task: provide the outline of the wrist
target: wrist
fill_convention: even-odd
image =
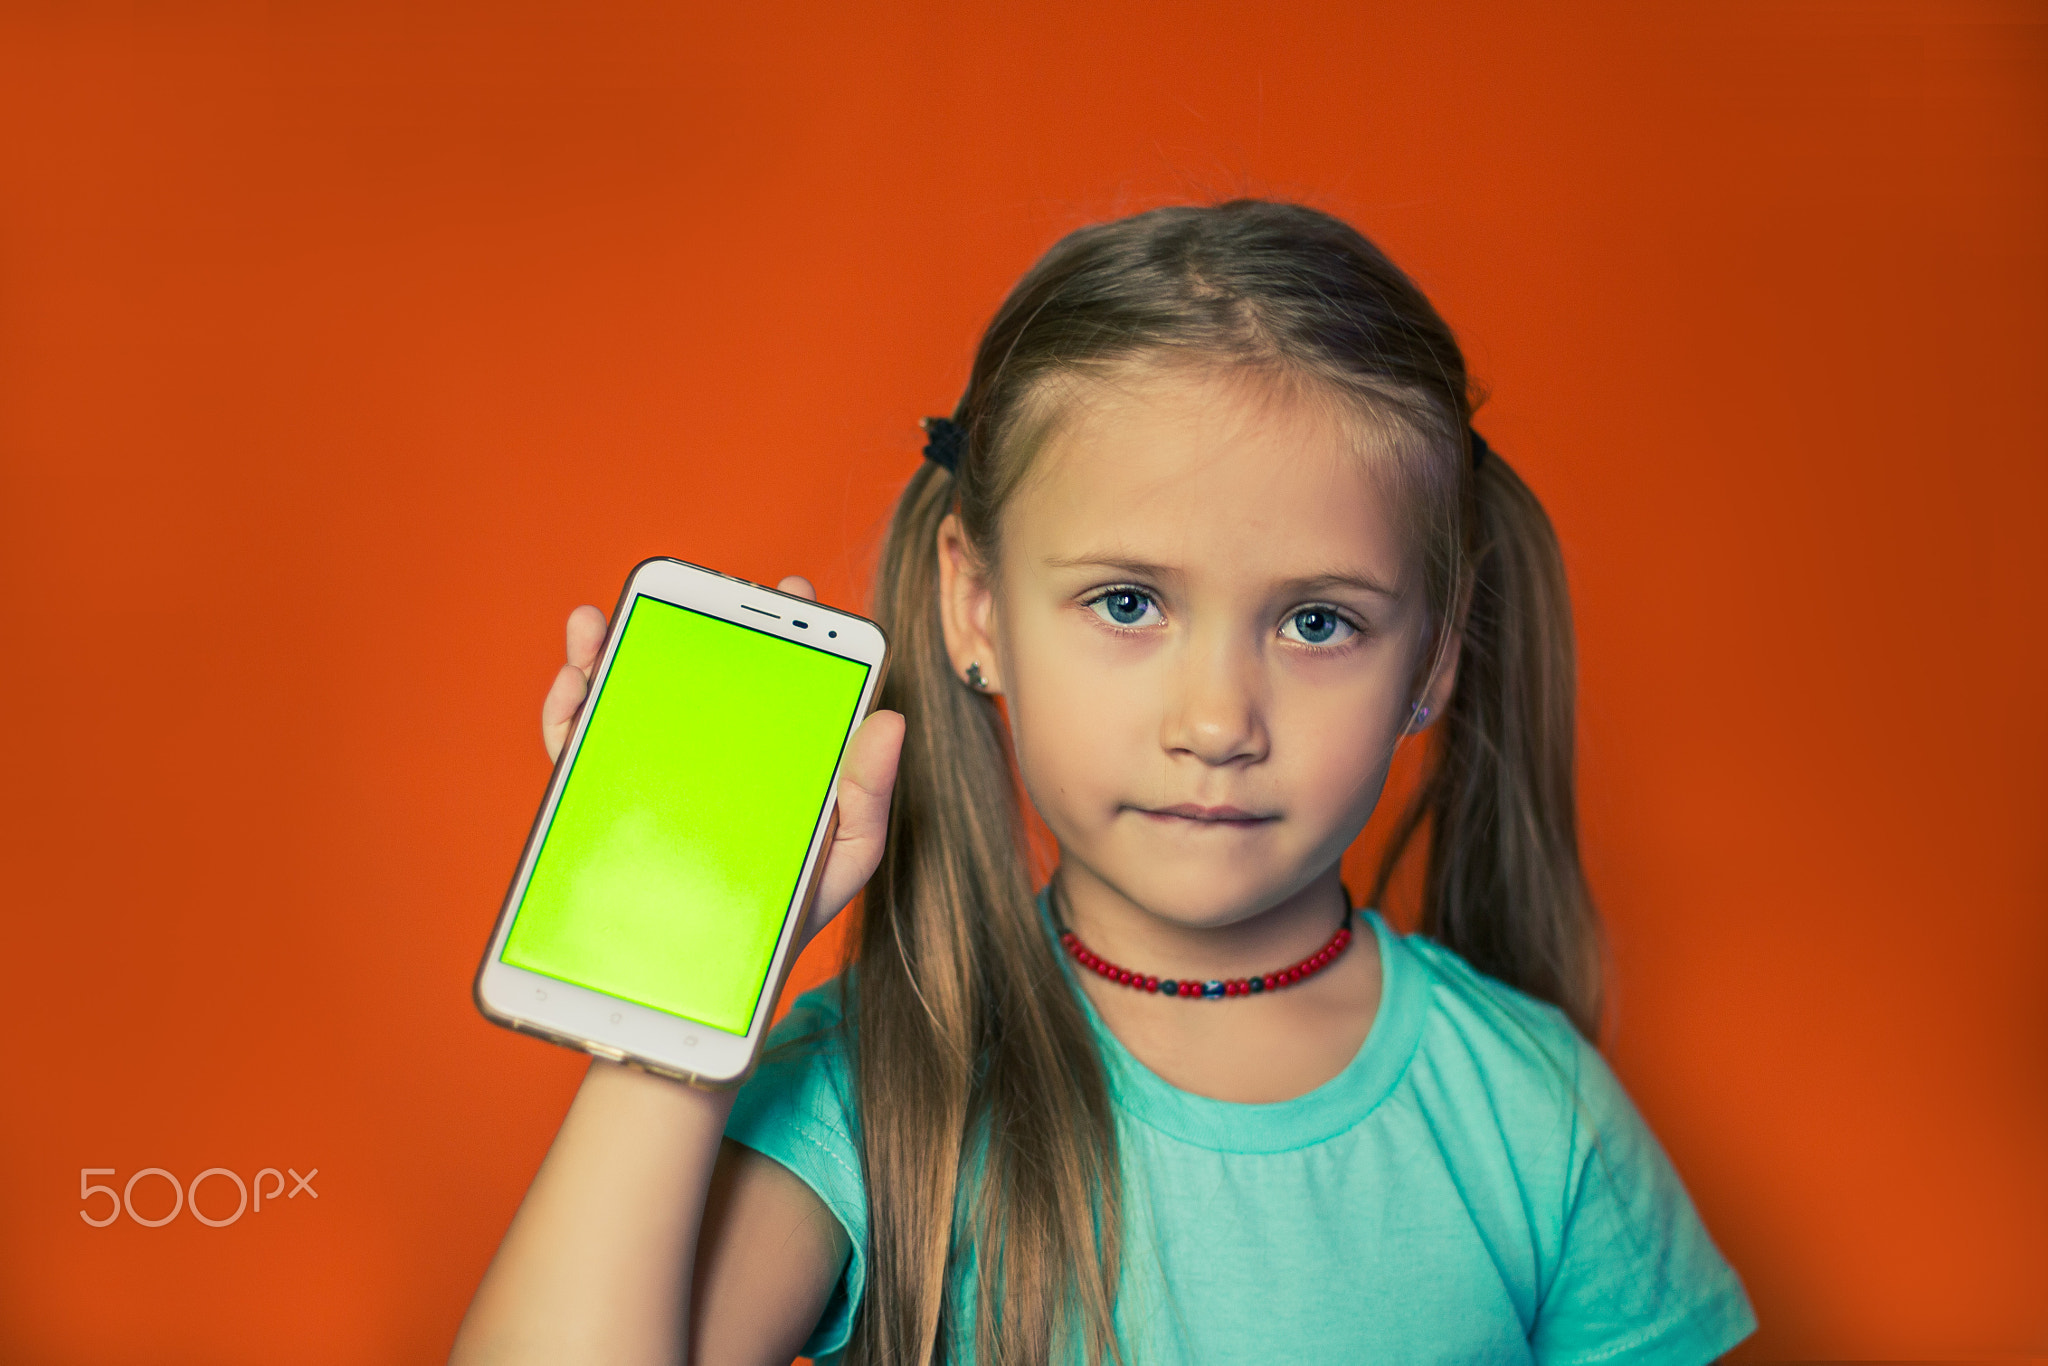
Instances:
[[[628,1122],[654,1122],[695,1131],[704,1129],[713,1137],[720,1135],[737,1095],[737,1088],[716,1089],[699,1087],[679,1079],[660,1075],[630,1064],[593,1056],[583,1085],[610,1115]]]

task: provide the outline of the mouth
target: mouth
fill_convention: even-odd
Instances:
[[[1161,808],[1133,808],[1142,814],[1156,820],[1173,823],[1223,827],[1246,828],[1273,822],[1280,818],[1274,813],[1260,813],[1228,805],[1204,806],[1189,802]]]

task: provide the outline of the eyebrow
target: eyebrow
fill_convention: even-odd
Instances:
[[[1371,594],[1392,599],[1400,596],[1398,590],[1363,572],[1350,573],[1330,573],[1289,581],[1286,586],[1300,592],[1311,593],[1319,589],[1338,587],[1350,587]]]
[[[1045,564],[1052,569],[1085,568],[1108,569],[1137,578],[1159,581],[1180,578],[1182,571],[1163,565],[1111,555],[1050,558]],[[1389,599],[1399,598],[1399,592],[1364,571],[1338,571],[1305,576],[1284,581],[1282,587],[1295,593],[1312,594],[1319,590],[1346,587]]]

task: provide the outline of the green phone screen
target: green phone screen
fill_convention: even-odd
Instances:
[[[737,1033],[748,1027],[867,675],[866,664],[639,594],[633,599],[612,664],[597,697],[502,953],[503,962]]]

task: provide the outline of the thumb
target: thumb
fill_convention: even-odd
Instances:
[[[902,715],[887,710],[872,712],[863,722],[847,749],[838,782],[837,827],[826,857],[806,934],[807,938],[828,924],[865,884],[878,865],[886,842],[890,804],[906,726]]]

